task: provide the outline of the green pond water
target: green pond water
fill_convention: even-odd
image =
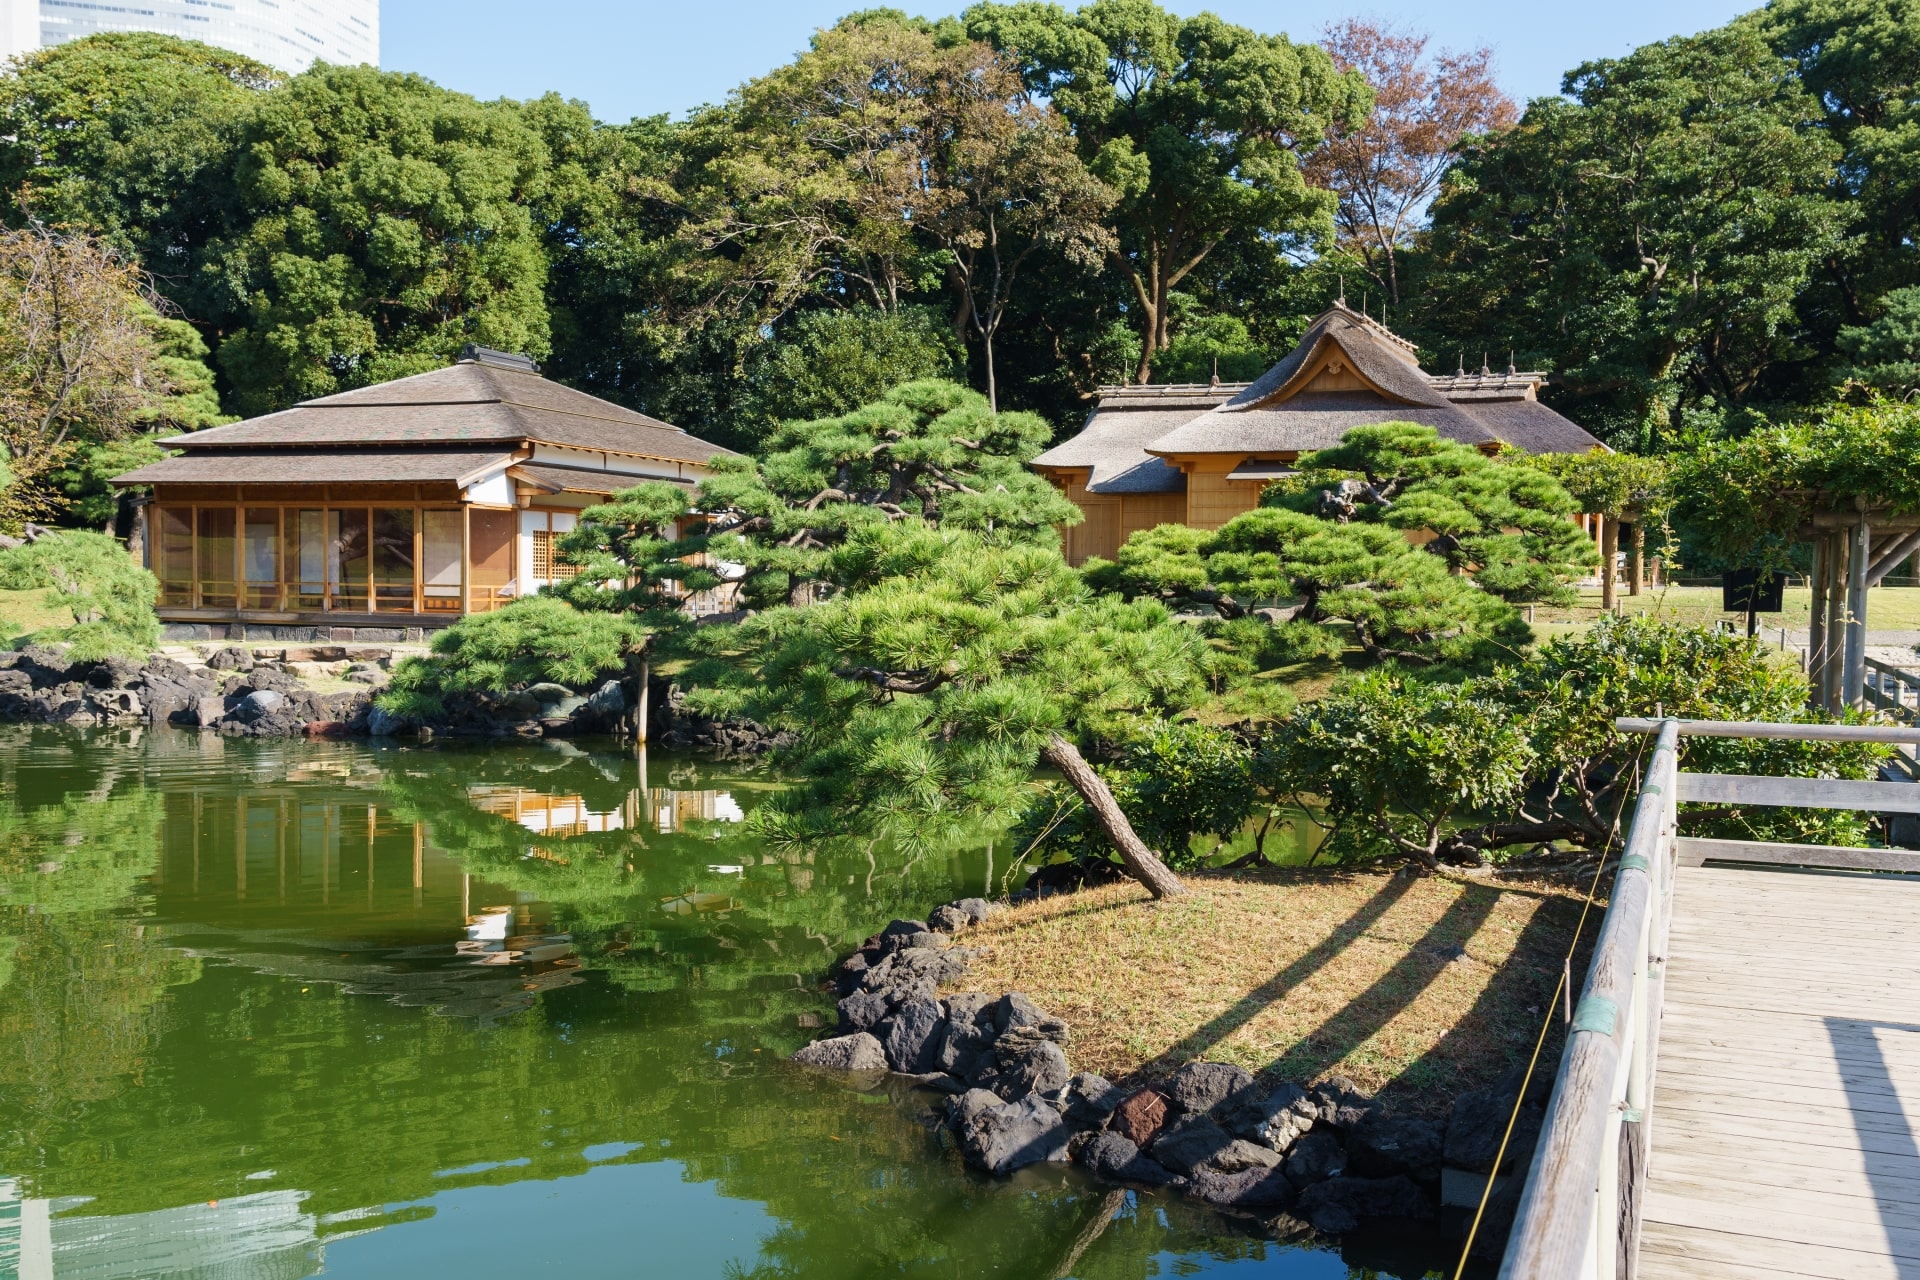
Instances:
[[[1444,1244],[1395,1238],[1339,1251],[1277,1242],[1258,1224],[1219,1216],[1171,1197],[1112,1193],[1059,1166],[995,1182],[967,1172],[922,1121],[927,1094],[863,1094],[782,1061],[833,1012],[816,980],[832,960],[887,920],[984,887],[1006,871],[1004,845],[905,853],[880,846],[784,855],[740,834],[739,819],[779,784],[766,774],[655,755],[648,763],[565,744],[459,749],[223,740],[210,734],[0,729],[0,1278],[218,1277],[222,1280],[476,1275],[877,1277],[1418,1276],[1444,1266]]]

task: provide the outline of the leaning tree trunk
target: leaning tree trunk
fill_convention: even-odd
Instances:
[[[1156,900],[1184,893],[1184,885],[1139,837],[1107,786],[1071,742],[1055,732],[1050,734],[1043,752],[1044,758],[1062,773],[1082,798],[1104,833],[1117,849],[1128,873],[1145,886]]]

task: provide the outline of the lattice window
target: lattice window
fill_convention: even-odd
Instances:
[[[557,544],[560,534],[550,530],[534,530],[532,534],[532,576],[539,581],[554,581],[568,579],[578,574],[579,567],[561,559]]]

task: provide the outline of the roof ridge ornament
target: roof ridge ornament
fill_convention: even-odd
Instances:
[[[455,363],[473,363],[538,375],[541,370],[539,364],[526,354],[501,351],[472,343],[462,345]]]

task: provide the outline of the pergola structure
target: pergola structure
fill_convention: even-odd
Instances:
[[[1879,584],[1895,567],[1920,550],[1920,513],[1897,513],[1861,497],[1854,500],[1853,509],[1818,512],[1797,533],[1813,547],[1808,669],[1813,704],[1833,713],[1864,704],[1866,680],[1866,591]]]

